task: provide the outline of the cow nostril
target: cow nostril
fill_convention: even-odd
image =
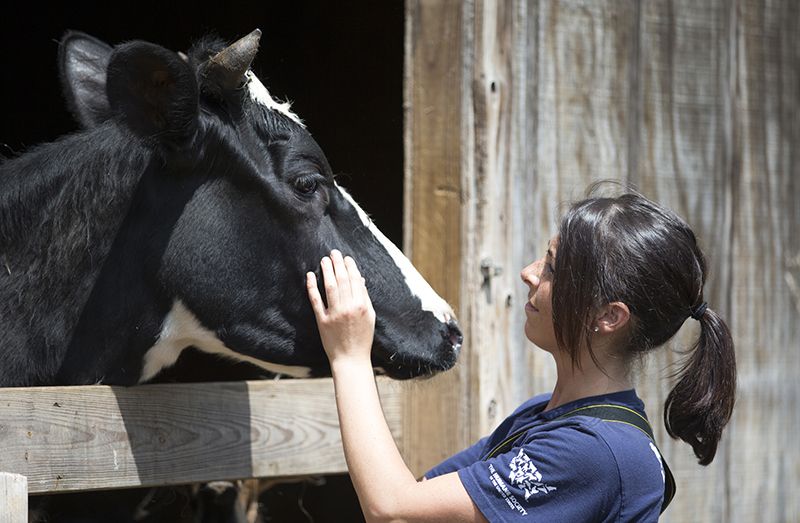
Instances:
[[[460,329],[455,321],[451,319],[451,320],[447,322],[447,339],[453,348],[457,350],[459,349],[463,341],[463,337],[462,333]]]

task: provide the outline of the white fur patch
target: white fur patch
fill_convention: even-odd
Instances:
[[[433,313],[435,317],[446,324],[454,315],[451,307],[439,296],[419,273],[402,251],[395,245],[379,230],[368,216],[353,199],[345,189],[336,184],[337,188],[344,197],[356,210],[362,222],[385,248],[405,278],[407,285],[413,294],[419,298],[422,304],[422,309]]]
[[[179,300],[175,300],[172,308],[165,318],[158,340],[145,354],[143,368],[139,383],[145,382],[156,376],[161,370],[174,365],[183,350],[191,346],[205,352],[219,355],[239,361],[246,361],[269,371],[295,377],[304,378],[310,375],[309,367],[292,366],[270,363],[237,353],[227,347],[210,331],[202,326],[199,321],[189,309]]]
[[[305,126],[299,117],[291,111],[291,103],[287,101],[282,103],[276,101],[270,94],[267,89],[256,76],[252,71],[248,70],[245,74],[247,80],[246,84],[250,94],[251,99],[267,108],[281,113],[288,117],[304,128]]]

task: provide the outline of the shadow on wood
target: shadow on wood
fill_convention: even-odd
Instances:
[[[0,471],[21,474],[28,478],[28,489],[31,494],[181,484],[214,480],[338,473],[345,471],[331,379],[193,384],[146,385],[128,388],[103,386],[47,387],[0,389],[0,407],[4,422],[0,432]],[[392,431],[398,433],[400,388],[389,380],[378,380]]]

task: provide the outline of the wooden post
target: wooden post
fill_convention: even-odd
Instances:
[[[405,250],[420,272],[453,307],[460,317],[462,238],[461,209],[462,193],[461,181],[462,165],[461,144],[463,75],[462,70],[462,2],[458,0],[432,2],[411,0],[406,5],[405,131],[406,157],[405,220]],[[403,443],[400,448],[411,470],[418,475],[467,444],[468,424],[467,367],[461,362],[456,368],[431,380],[409,384],[403,407]]]
[[[27,518],[28,502],[27,479],[24,475],[0,472],[0,523],[27,523]]]

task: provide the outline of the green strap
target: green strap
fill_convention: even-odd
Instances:
[[[588,416],[598,418],[603,420],[624,423],[633,426],[640,430],[654,442],[655,442],[654,434],[650,425],[646,418],[634,410],[623,406],[611,404],[598,404],[581,407],[560,416],[555,419],[562,419],[580,415]]]
[[[577,408],[553,419],[563,419],[579,415],[598,418],[604,421],[627,424],[640,430],[656,445],[652,429],[646,418],[634,410],[623,406],[611,404],[596,404]],[[483,459],[484,461],[509,451],[520,437],[534,427],[543,423],[539,422],[529,425],[515,432],[494,447]],[[661,509],[662,514],[674,497],[676,490],[674,476],[660,451],[665,483],[664,497]]]

